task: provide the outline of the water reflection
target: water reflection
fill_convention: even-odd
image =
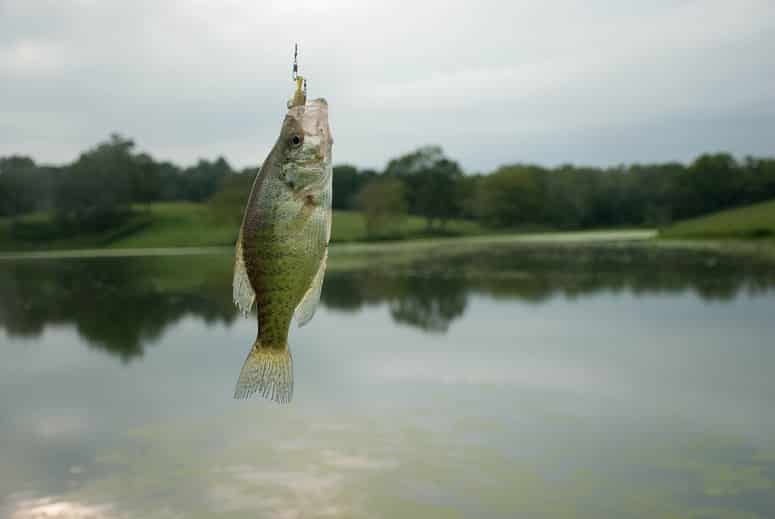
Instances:
[[[423,269],[422,263],[417,263],[407,269],[375,270],[340,272],[335,271],[328,274],[321,301],[325,307],[332,309],[353,312],[366,305],[387,303],[391,317],[397,323],[417,327],[427,332],[438,333],[446,332],[451,322],[465,313],[467,298],[467,283],[459,277],[435,272],[417,272]]]
[[[96,506],[47,497],[34,499],[20,499],[14,503],[10,510],[10,519],[38,519],[42,518],[83,519],[109,519],[117,516],[113,507],[109,505],[102,505]]]
[[[232,400],[233,377],[255,324],[238,317],[230,301],[230,256],[0,262],[0,456],[0,518],[94,518],[316,517],[330,516],[598,518],[605,517],[769,517],[775,505],[774,333],[770,316],[775,294],[748,297],[775,288],[772,267],[704,254],[675,255],[634,249],[520,248],[410,259],[357,261],[333,254],[323,296],[324,309],[311,326],[294,331],[298,397],[290,407]],[[120,356],[124,364],[83,345]]]
[[[464,316],[469,296],[480,293],[496,299],[516,299],[530,303],[541,303],[558,296],[574,299],[604,291],[629,291],[636,295],[692,291],[706,301],[730,301],[742,293],[759,293],[775,288],[775,271],[766,265],[706,252],[693,252],[636,248],[575,248],[522,246],[443,257],[422,257],[396,265],[382,265],[378,262],[356,263],[340,270],[333,260],[322,294],[322,306],[337,311],[354,312],[368,305],[386,304],[394,322],[432,333],[446,333],[452,322]],[[143,348],[160,337],[165,328],[191,314],[209,323],[231,324],[238,316],[231,300],[231,259],[226,255],[188,257],[66,260],[5,262],[0,265],[0,324],[10,336],[38,337],[48,325],[72,324],[89,345],[110,352],[127,361],[143,354]]]
[[[91,259],[20,262],[10,262],[0,266],[0,324],[10,336],[38,337],[48,325],[73,324],[82,338],[90,345],[118,355],[124,362],[142,354],[144,345],[158,339],[166,327],[188,315],[195,315],[208,322],[232,322],[236,317],[223,277],[207,278],[207,271],[196,267],[189,269],[170,260]],[[187,279],[164,279],[170,269],[178,269]]]

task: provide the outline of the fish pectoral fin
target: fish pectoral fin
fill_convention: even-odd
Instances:
[[[299,327],[303,326],[309,322],[314,315],[320,299],[327,260],[328,250],[326,249],[319,267],[310,286],[299,304],[295,310],[294,316]]]
[[[235,260],[233,282],[233,301],[243,315],[247,318],[255,300],[255,293],[250,283],[245,265],[242,244],[242,232],[241,229],[235,249]]]

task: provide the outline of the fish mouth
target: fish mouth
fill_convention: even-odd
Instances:
[[[289,111],[300,123],[304,132],[305,146],[314,146],[325,162],[331,161],[331,152],[333,141],[328,119],[328,103],[324,98],[319,98],[306,102],[304,106],[294,107]]]

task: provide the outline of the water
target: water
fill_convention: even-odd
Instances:
[[[737,259],[667,251],[523,246],[411,257],[350,258],[334,255],[318,314],[308,326],[291,332],[296,378],[294,403],[283,407],[262,400],[234,401],[231,396],[239,369],[255,334],[255,321],[239,318],[230,301],[230,256],[0,261],[0,516],[13,518],[340,517],[527,517],[532,518],[775,517],[775,273],[771,267]]]

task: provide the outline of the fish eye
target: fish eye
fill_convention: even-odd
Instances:
[[[294,134],[289,140],[289,144],[293,147],[298,147],[302,142],[302,138],[299,134]]]

